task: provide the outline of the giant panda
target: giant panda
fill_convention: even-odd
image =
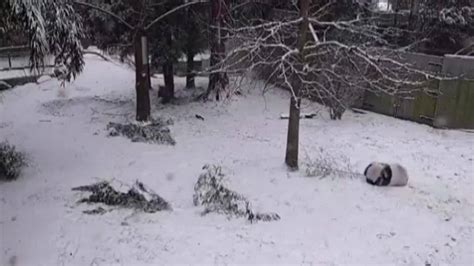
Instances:
[[[389,164],[378,162],[373,162],[367,166],[364,172],[364,176],[366,177],[366,182],[372,185],[377,186],[403,186],[407,185],[408,181],[408,175],[406,169],[402,166],[398,164]]]

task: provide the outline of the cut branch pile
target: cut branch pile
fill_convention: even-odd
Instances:
[[[108,135],[111,136],[124,136],[132,140],[132,142],[144,142],[148,143],[163,144],[174,145],[177,143],[171,135],[170,130],[167,126],[173,123],[171,119],[168,120],[158,119],[156,120],[152,120],[145,124],[137,124],[135,123],[123,124],[111,122],[107,125]]]
[[[230,216],[243,217],[252,222],[255,221],[272,221],[279,220],[280,216],[275,213],[257,213],[251,209],[249,201],[243,196],[225,187],[223,183],[224,175],[220,166],[210,165],[205,165],[203,168],[204,171],[199,177],[194,189],[195,193],[193,197],[194,205],[199,206],[201,205],[205,207],[203,214],[204,215],[211,212],[222,213]]]
[[[93,193],[89,197],[83,198],[78,201],[78,203],[102,203],[111,206],[117,206],[139,210],[149,213],[153,213],[165,210],[171,210],[171,207],[169,203],[157,194],[144,186],[144,184],[138,181],[126,192],[117,191],[109,182],[105,181],[89,185],[72,188],[73,191],[80,191]],[[101,214],[106,211],[100,206],[98,209],[83,211],[87,214]]]

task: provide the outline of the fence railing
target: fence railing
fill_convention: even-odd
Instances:
[[[1,84],[0,89],[3,89],[31,82],[35,82],[39,76],[53,73],[54,63],[52,57],[46,59],[44,70],[43,68],[38,71],[31,71],[30,66],[30,50],[28,46],[20,46],[0,47],[0,78]]]

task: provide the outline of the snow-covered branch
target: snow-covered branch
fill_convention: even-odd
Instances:
[[[54,55],[56,64],[65,66],[67,70],[65,77],[68,81],[82,71],[84,63],[82,53],[82,47],[80,42],[84,35],[81,19],[72,7],[72,1],[68,0],[44,1],[16,0],[10,0],[10,5],[12,9],[12,15],[20,22],[18,26],[23,30],[29,38],[29,48],[31,49],[30,60],[31,68],[36,71],[44,67],[44,59],[49,55]]]
[[[393,49],[386,39],[383,30],[369,23],[369,19],[359,16],[345,20],[327,20],[314,15],[309,18],[309,33],[311,37],[304,47],[304,64],[299,58],[298,50],[296,46],[298,29],[302,19],[296,18],[285,20],[266,21],[257,25],[247,25],[235,28],[229,27],[225,29],[229,34],[231,46],[224,61],[216,67],[215,71],[225,71],[232,73],[254,72],[268,82],[287,88],[293,93],[295,86],[299,86],[303,97],[309,97],[321,102],[330,107],[333,117],[339,119],[344,110],[361,98],[366,90],[393,95],[409,93],[416,89],[420,89],[427,80],[440,78],[435,74],[427,72],[412,66],[399,56],[400,51]],[[326,5],[321,9],[328,9]]]

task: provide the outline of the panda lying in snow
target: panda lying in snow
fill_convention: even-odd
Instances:
[[[408,179],[407,172],[405,168],[398,164],[389,164],[377,162],[373,162],[368,165],[364,172],[364,176],[366,177],[366,182],[372,185],[379,186],[403,186],[407,185]]]

